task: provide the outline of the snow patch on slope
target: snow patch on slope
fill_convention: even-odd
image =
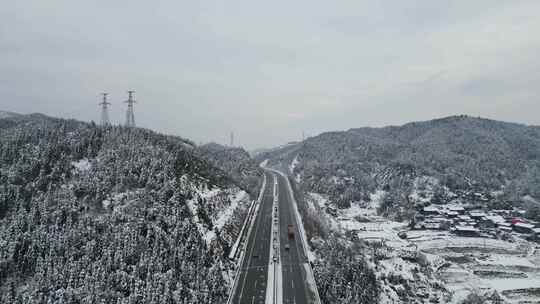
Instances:
[[[192,199],[186,202],[200,233],[208,246],[209,246],[216,237],[215,229],[221,230],[229,221],[234,212],[239,206],[241,202],[249,202],[249,195],[244,191],[238,188],[226,189],[225,190],[218,188],[209,189],[205,186],[196,190],[197,195]],[[212,227],[210,230],[202,221],[199,211],[202,207],[199,202],[209,205],[207,207],[211,205],[214,212],[208,215],[212,222]]]
[[[314,209],[312,210],[317,210],[317,206],[319,208],[325,208],[328,204],[328,199],[318,193],[310,192],[308,194],[310,199],[307,200],[307,201],[309,208]]]
[[[434,196],[434,190],[439,184],[439,180],[435,178],[428,176],[421,176],[414,179],[412,193],[409,195],[409,199],[416,204],[429,204]]]
[[[332,202],[328,200],[327,196],[316,193],[308,193],[306,202],[310,208],[319,208],[327,211],[322,213],[332,229],[347,234],[353,234],[367,244],[367,250],[361,253],[375,273],[381,289],[379,303],[401,303],[405,300],[411,300],[416,298],[437,301],[441,299],[448,293],[437,279],[419,263],[414,262],[414,258],[418,254],[416,245],[400,238],[397,233],[406,229],[407,223],[392,221],[377,215],[377,210],[386,196],[386,191],[379,190],[371,194],[369,201],[351,202],[351,207],[344,209],[334,208]],[[431,256],[427,259],[427,267],[437,269],[441,262],[436,256]],[[372,261],[375,253],[378,257],[376,262]]]
[[[290,173],[294,173],[294,170],[299,162],[298,160],[298,156],[297,154],[289,166],[289,171]]]
[[[310,212],[320,216],[330,205],[329,199],[324,195],[318,194],[320,193],[308,192],[306,198],[306,202],[309,208]],[[336,231],[340,229],[338,221],[333,217],[329,216],[325,216],[321,218],[323,218],[328,224],[332,230]]]
[[[121,208],[127,203],[131,202],[136,198],[137,194],[141,192],[141,190],[136,190],[138,191],[128,191],[114,194],[109,198],[106,199],[102,201],[102,206],[106,209],[110,208],[115,211],[117,211],[117,208]]]
[[[229,206],[217,214],[216,219],[214,222],[214,226],[220,229],[227,223],[233,214],[234,210],[238,207],[239,203],[248,200],[248,195],[245,191],[241,190],[241,191],[234,193],[233,194],[229,196],[231,203]]]
[[[298,159],[298,155],[297,154],[289,166],[289,171],[294,177],[296,182],[299,183],[301,182],[301,178],[300,174],[295,174],[294,171],[295,170],[297,166],[300,162]]]
[[[75,162],[75,161],[71,163],[79,172],[85,172],[90,170],[92,166],[90,162],[87,158],[84,158],[80,160]]]

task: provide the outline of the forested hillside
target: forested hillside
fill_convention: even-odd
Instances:
[[[459,203],[481,209],[509,209],[525,200],[537,205],[540,198],[540,127],[523,125],[465,116],[455,116],[424,122],[411,123],[401,126],[378,128],[362,128],[339,132],[331,132],[307,139],[301,143],[293,144],[258,154],[257,161],[269,160],[268,165],[288,172],[296,187],[295,192],[304,224],[315,256],[314,271],[321,298],[327,303],[377,302],[377,299],[387,298],[404,283],[391,276],[389,280],[383,269],[376,265],[375,251],[368,240],[358,240],[358,227],[377,226],[365,234],[377,234],[384,217],[408,224],[418,209],[431,204]],[[444,297],[445,289],[434,283],[430,271],[422,271],[423,280],[416,278],[413,283],[428,289],[433,294]],[[417,299],[419,303],[424,301],[414,295],[406,297],[402,291],[400,299]],[[372,207],[374,214],[366,215]],[[345,282],[339,283],[344,276]]]
[[[503,191],[507,200],[517,201],[526,194],[540,199],[540,127],[523,125],[465,116],[454,116],[430,121],[410,123],[399,127],[367,128],[352,129],[347,131],[325,133],[309,139],[291,148],[261,155],[258,158],[270,158],[275,163],[280,162],[288,166],[294,162],[294,174],[304,187],[310,191],[329,194],[333,202],[342,207],[348,207],[351,201],[369,200],[369,195],[376,189],[386,189],[395,201],[406,199],[420,177],[431,177],[435,179],[437,187],[445,187],[451,191]]]
[[[119,127],[103,127],[71,120],[54,119],[39,114],[0,118],[0,303],[224,303],[227,297],[231,264],[226,258],[229,248],[235,239],[250,199],[249,195],[238,187],[228,175],[194,153],[194,146],[190,141],[175,137],[161,135],[148,130]]]
[[[209,160],[212,164],[226,172],[239,184],[249,191],[253,196],[258,194],[261,184],[263,171],[258,165],[244,149],[239,147],[228,147],[215,143],[210,143],[197,147],[196,152],[205,158]]]

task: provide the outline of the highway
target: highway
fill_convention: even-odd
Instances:
[[[296,219],[290,194],[286,178],[279,174],[276,174],[278,181],[279,214],[280,218],[280,233],[282,276],[283,300],[281,303],[288,304],[300,304],[317,303],[315,295],[306,282],[308,281],[307,276],[308,259],[303,247],[298,227],[299,224]],[[294,238],[289,238],[288,231],[288,225],[293,225],[294,234]],[[285,247],[289,244],[289,250]]]
[[[303,246],[299,228],[294,209],[287,179],[276,171],[265,169],[267,183],[263,193],[260,205],[247,239],[244,258],[238,274],[238,281],[235,288],[231,303],[250,304],[259,303],[264,304],[266,299],[267,286],[274,284],[280,288],[279,298],[271,297],[273,303],[266,304],[308,304],[313,303],[318,304],[318,297],[315,290],[306,282],[313,281],[306,253]],[[272,205],[274,198],[274,187],[277,187],[279,224],[280,257],[276,265],[279,265],[282,272],[278,279],[268,276],[268,271],[274,269],[273,263],[270,259],[272,216]],[[294,238],[290,238],[288,234],[288,225],[293,225]]]
[[[267,171],[265,172],[267,182],[256,217],[248,238],[244,259],[239,272],[238,283],[234,292],[232,303],[249,304],[256,304],[254,303],[264,304],[265,302],[270,251],[272,211],[274,180],[274,174]]]

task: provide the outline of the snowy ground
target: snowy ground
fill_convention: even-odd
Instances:
[[[292,163],[289,166],[289,173],[293,175],[295,180],[297,183],[301,183],[301,178],[300,174],[295,174],[294,171],[298,164],[300,163],[298,159],[298,155],[293,159]]]
[[[72,162],[72,164],[75,168],[77,170],[80,172],[85,172],[91,169],[91,165],[90,161],[86,158],[84,158],[76,162]]]
[[[241,202],[245,205],[249,205],[249,197],[246,192],[237,188],[227,189],[214,188],[212,189],[202,188],[197,190],[197,196],[193,199],[188,201],[187,204],[194,217],[196,224],[204,239],[208,245],[216,238],[215,230],[220,229],[229,221],[232,215]],[[210,215],[214,227],[210,230],[202,224],[201,220],[198,213],[198,198],[205,200],[207,204],[211,204],[215,207],[216,211],[215,213]]]
[[[409,233],[410,240],[415,243],[422,252],[430,253],[444,260],[447,264],[436,273],[446,284],[447,288],[455,293],[456,300],[463,298],[472,290],[478,290],[488,292],[497,291],[510,303],[523,303],[523,301],[540,301],[540,254],[528,241],[518,240],[514,243],[493,239],[458,237],[442,232],[416,231]]]
[[[370,203],[353,203],[351,208],[336,211],[335,215],[326,215],[333,229],[352,232],[365,242],[383,244],[379,252],[384,257],[373,265],[382,284],[381,303],[400,303],[401,296],[413,289],[418,303],[459,303],[472,291],[489,294],[496,291],[509,303],[540,303],[540,246],[537,250],[534,244],[518,238],[513,242],[477,237],[459,237],[445,231],[409,231],[405,224],[391,221],[375,214],[382,192],[378,192],[372,195]],[[308,202],[311,208],[319,207],[323,210],[330,205],[325,196],[315,193],[309,193]],[[401,239],[397,234],[401,231],[407,231],[407,239]],[[407,258],[409,253],[416,253],[417,260]],[[368,259],[371,254],[365,254]]]

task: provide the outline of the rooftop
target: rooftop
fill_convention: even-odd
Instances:
[[[479,231],[474,227],[472,226],[457,226],[455,227],[456,231],[471,232],[475,232]]]
[[[531,224],[524,223],[518,222],[519,223],[515,223],[514,226],[517,227],[531,229],[535,228],[535,226]]]
[[[487,219],[495,223],[501,223],[506,221],[502,216],[496,215],[489,215],[491,216],[486,216]]]

